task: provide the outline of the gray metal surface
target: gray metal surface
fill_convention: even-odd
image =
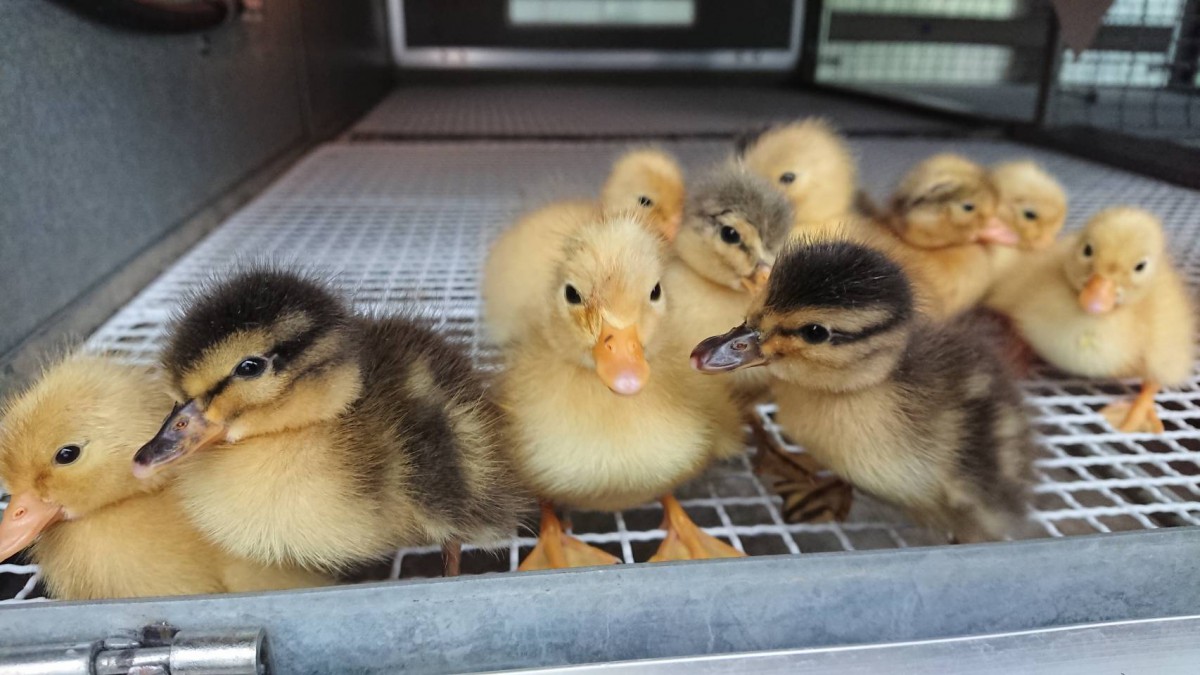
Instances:
[[[551,137],[682,137],[702,135],[732,136],[769,123],[809,115],[825,115],[848,133],[948,133],[960,129],[953,124],[880,106],[852,102],[836,96],[778,88],[723,86],[680,86],[487,84],[470,86],[437,85],[407,86],[395,91],[352,129],[355,135],[416,138],[431,137],[487,138],[492,137],[542,138]]]
[[[247,624],[264,626],[271,642],[271,663],[279,673],[447,673],[555,666],[613,661],[911,641],[1094,623],[1200,614],[1200,575],[1195,574],[1195,561],[1200,554],[1200,528],[1178,529],[979,546],[935,547],[838,555],[778,556],[708,562],[646,565],[540,573],[508,574],[255,595],[95,603],[38,603],[0,608],[0,644],[74,640],[163,620],[189,630],[219,630]]]
[[[304,132],[299,89],[299,63],[293,40],[298,28],[296,0],[283,0],[263,24],[234,24],[205,36],[149,36],[124,33],[91,23],[44,0],[10,0],[0,3],[0,145],[0,287],[0,354],[5,353],[42,321],[250,172],[301,139]]]
[[[1200,660],[1200,645],[1195,638],[1200,632],[1200,617],[1177,618],[1114,623],[926,641],[847,647],[639,661],[511,671],[528,675],[636,675],[645,674],[730,675],[748,673],[763,675],[815,675],[827,673],[842,675],[892,675],[896,673],[971,673],[975,675],[1094,675],[1098,673],[1153,673],[1157,675],[1194,675]]]
[[[389,83],[382,0],[345,0],[335,4],[317,0],[271,0],[258,22],[237,21],[204,35],[149,35],[119,31],[84,20],[58,4],[41,0],[0,1],[0,231],[0,356],[6,353],[46,320],[260,168],[312,136],[337,130],[378,98]]]

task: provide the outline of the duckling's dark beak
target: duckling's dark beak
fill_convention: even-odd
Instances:
[[[64,517],[63,508],[56,503],[44,501],[33,493],[27,492],[12,496],[0,522],[0,561],[4,560],[27,547],[46,529]]]
[[[224,425],[209,421],[194,400],[182,406],[177,406],[167,418],[156,436],[138,450],[134,458],[133,471],[138,478],[145,478],[154,474],[160,466],[180,458],[195,451],[223,441],[227,431]]]
[[[725,372],[753,366],[764,365],[766,361],[760,350],[760,338],[759,333],[743,324],[722,335],[708,338],[695,347],[691,354],[691,366],[699,372],[712,373]]]

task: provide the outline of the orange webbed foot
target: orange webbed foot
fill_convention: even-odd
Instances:
[[[654,562],[681,560],[745,557],[746,554],[701,530],[687,515],[677,500],[671,496],[661,499],[664,510],[664,522],[662,527],[668,533],[657,552],[649,561]]]
[[[1156,383],[1147,381],[1143,385],[1141,391],[1133,401],[1118,401],[1104,407],[1100,412],[1114,428],[1125,433],[1151,433],[1160,434],[1165,431],[1164,425],[1157,413],[1154,398],[1160,388]]]
[[[517,569],[521,571],[526,571],[607,565],[619,563],[619,559],[597,548],[591,546],[568,534],[555,513],[552,505],[543,502],[539,540],[535,547]]]

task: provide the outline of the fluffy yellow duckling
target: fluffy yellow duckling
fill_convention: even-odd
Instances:
[[[857,188],[857,169],[855,160],[845,140],[824,119],[810,118],[770,128],[760,134],[743,140],[738,147],[738,155],[748,170],[781,189],[792,207],[794,232],[801,233],[835,223],[852,212]]]
[[[565,534],[552,505],[607,511],[626,509],[659,497],[663,501],[668,535],[654,560],[741,555],[736,550],[697,529],[671,494],[675,487],[700,473],[713,459],[731,456],[742,450],[739,415],[721,383],[709,382],[689,370],[687,354],[690,348],[663,326],[672,298],[668,285],[660,282],[663,269],[658,240],[633,218],[621,216],[594,223],[575,232],[556,255],[554,279],[530,305],[533,329],[510,348],[498,387],[514,433],[513,458],[521,477],[544,502],[539,544],[522,564],[522,570],[613,563],[616,559]]]
[[[998,196],[997,216],[1019,237],[1019,247],[1028,250],[1043,250],[1051,246],[1064,226],[1067,214],[1068,198],[1065,190],[1055,178],[1033,161],[1023,160],[997,164],[989,170],[989,179]]]
[[[175,484],[189,518],[208,537],[229,551],[267,563],[292,563],[315,569],[338,570],[391,555],[399,547],[441,544],[452,575],[460,543],[494,544],[512,535],[525,503],[502,448],[505,442],[501,413],[487,398],[483,383],[463,351],[409,318],[357,316],[321,283],[288,271],[254,268],[215,282],[198,293],[172,329],[161,363],[181,403],[134,459],[134,472],[149,477],[168,463],[178,461]]]
[[[721,372],[760,365],[772,376],[779,424],[821,464],[861,489],[907,510],[916,520],[950,533],[958,542],[997,539],[1017,532],[1024,516],[1031,461],[1036,450],[1019,393],[976,323],[962,320],[935,325],[916,312],[908,279],[896,263],[873,249],[852,242],[829,242],[793,246],[780,255],[766,292],[754,303],[743,325],[699,344],[692,355],[694,367],[705,372]]]
[[[926,305],[923,309],[936,318],[952,317],[980,302],[991,284],[987,244],[1016,245],[1016,234],[996,217],[997,199],[984,168],[960,156],[943,153],[917,164],[899,183],[883,218],[888,227],[877,232],[877,243],[902,263]]]
[[[40,566],[51,596],[71,600],[249,591],[317,586],[331,583],[324,577],[298,569],[266,566],[230,555],[207,540],[188,522],[176,494],[165,486],[165,476],[142,483],[130,473],[130,462],[141,441],[152,435],[172,403],[157,379],[146,369],[124,366],[99,357],[75,356],[51,367],[33,387],[7,404],[0,430],[0,475],[13,495],[0,525],[0,561],[32,543],[31,558]]]
[[[673,157],[658,149],[645,148],[630,151],[618,158],[602,188],[600,202],[584,199],[555,202],[524,215],[493,244],[485,264],[482,291],[484,323],[492,340],[501,345],[516,339],[527,325],[528,303],[532,297],[539,296],[553,276],[552,262],[564,240],[583,224],[594,222],[603,214],[635,213],[646,226],[670,240],[679,228],[682,217],[685,186],[682,171]]]
[[[1134,207],[1114,207],[1096,214],[1081,231],[1065,239],[1031,263],[1019,281],[1004,286],[995,297],[994,306],[1010,316],[1022,336],[1042,358],[1062,370],[1087,377],[1137,377],[1143,380],[1141,392],[1132,404],[1118,403],[1105,407],[1104,414],[1114,427],[1126,432],[1141,431],[1161,433],[1164,428],[1155,411],[1154,397],[1161,387],[1181,386],[1191,376],[1194,350],[1195,320],[1189,293],[1166,255],[1161,223],[1155,215]]]
[[[1019,263],[1029,258],[1030,252],[1044,250],[1051,247],[1064,226],[1067,214],[1067,194],[1059,182],[1033,161],[1024,160],[1001,163],[989,169],[989,178],[997,193],[998,200],[997,215],[1018,236],[1018,246],[987,245],[993,287],[1008,283]]]

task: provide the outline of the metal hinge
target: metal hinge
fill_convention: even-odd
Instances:
[[[0,648],[0,675],[265,675],[269,672],[265,631],[260,628],[243,628],[215,631],[181,630],[166,624],[156,624],[129,633],[91,641]]]

